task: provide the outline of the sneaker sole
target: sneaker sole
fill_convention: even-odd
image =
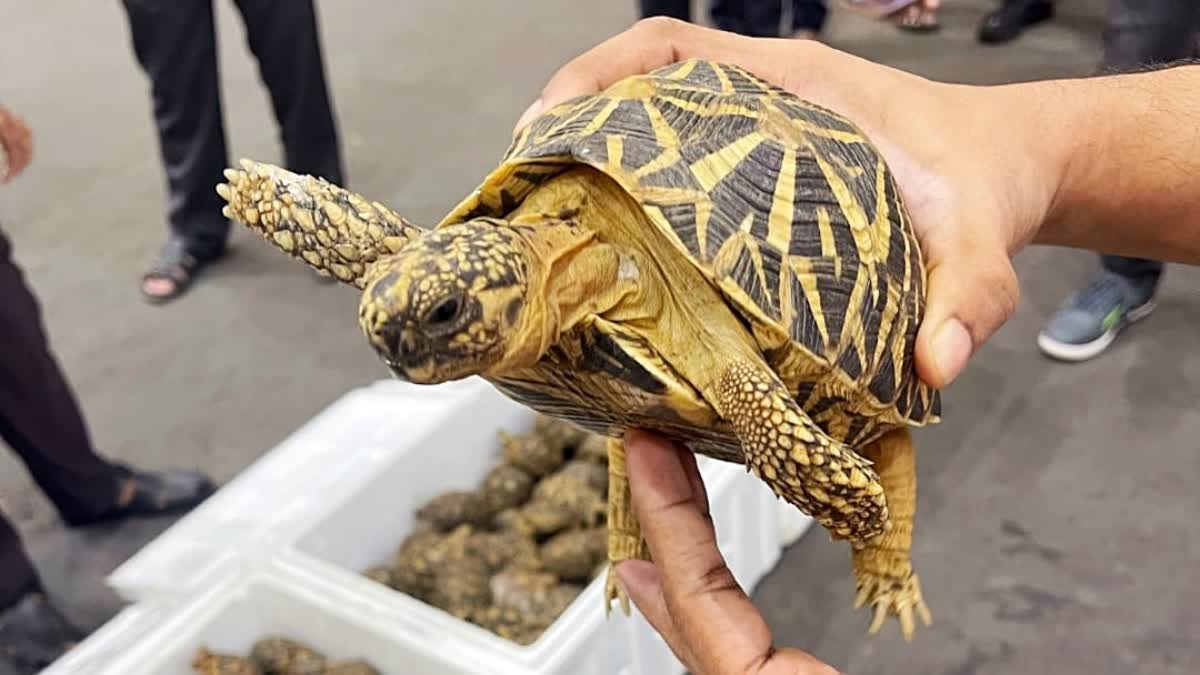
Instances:
[[[1153,299],[1131,310],[1126,314],[1125,319],[1093,341],[1081,344],[1073,344],[1057,341],[1043,333],[1039,334],[1037,340],[1038,347],[1047,355],[1062,361],[1075,362],[1085,361],[1099,355],[1109,347],[1119,332],[1129,325],[1147,316],[1155,307],[1156,301]]]

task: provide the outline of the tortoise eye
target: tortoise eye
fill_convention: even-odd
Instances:
[[[436,326],[443,325],[451,321],[457,317],[461,308],[462,304],[457,296],[453,296],[444,300],[432,309],[427,316],[427,323]]]

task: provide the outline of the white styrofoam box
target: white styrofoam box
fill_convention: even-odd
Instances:
[[[294,540],[299,531],[307,528],[381,465],[393,465],[396,452],[408,453],[437,435],[459,409],[454,402],[492,388],[484,380],[474,378],[432,387],[421,387],[397,381],[382,381],[347,393],[292,434],[114,570],[106,581],[125,601],[153,600],[198,589],[227,558],[267,557]]]
[[[109,581],[126,597],[150,599],[198,590],[210,584],[231,557],[245,561],[243,574],[252,574],[253,566],[285,564],[336,589],[339,604],[374,608],[374,616],[387,623],[401,653],[414,641],[432,654],[455,654],[459,663],[430,665],[430,674],[471,673],[606,675],[667,675],[684,671],[662,640],[636,612],[629,619],[616,611],[606,620],[602,599],[604,578],[601,574],[533,645],[523,647],[363,577],[362,569],[389,559],[412,525],[416,507],[445,489],[473,489],[499,458],[499,428],[521,432],[532,423],[533,413],[478,379],[453,385],[417,389],[389,381],[350,393],[259,461],[251,469],[117,570]],[[766,485],[737,465],[699,458],[722,551],[737,579],[749,591],[778,560],[788,528],[780,502]]]
[[[270,635],[282,635],[302,642],[332,659],[364,659],[385,675],[408,675],[469,672],[479,666],[480,655],[453,649],[435,649],[421,642],[423,635],[412,630],[413,621],[401,608],[383,606],[278,558],[248,574],[228,575],[213,583],[164,616],[135,643],[122,645],[121,653],[110,660],[85,668],[58,668],[56,675],[192,675],[191,663],[200,646],[221,653],[248,654],[255,640]]]
[[[813,519],[789,503],[781,499],[777,504],[779,512],[779,521],[781,545],[786,548],[798,541],[813,523]]]
[[[387,476],[363,488],[361,499],[354,499],[315,527],[311,540],[333,547],[326,558],[304,551],[304,539],[292,550],[281,553],[276,559],[338,590],[340,603],[373,608],[368,614],[387,617],[397,634],[404,633],[406,644],[416,642],[432,655],[455,654],[457,664],[437,663],[428,670],[395,671],[436,675],[612,675],[680,675],[685,671],[668,647],[635,608],[628,618],[615,607],[611,616],[606,616],[603,603],[604,574],[593,580],[565,612],[530,646],[521,646],[424,603],[365,578],[357,570],[389,557],[405,533],[378,526],[363,539],[343,538],[339,531],[349,528],[358,529],[369,514],[357,511],[355,507],[372,508],[377,504],[371,494],[389,485]],[[719,546],[736,578],[749,592],[775,564],[781,554],[773,493],[739,467],[701,459],[701,469],[712,506]],[[378,558],[345,549],[380,550]]]
[[[168,603],[156,604],[136,604],[124,608],[81,642],[58,658],[55,662],[41,671],[39,675],[88,675],[118,672],[111,669],[112,664],[120,659],[148,633],[163,622],[170,613],[171,607]]]
[[[487,655],[488,670],[479,672],[602,674],[655,675],[684,672],[682,666],[643,618],[628,619],[616,612],[606,620],[603,602],[604,575],[594,580],[567,611],[531,646],[521,646],[360,576],[362,569],[389,560],[413,524],[416,507],[447,489],[473,489],[499,460],[499,428],[515,433],[530,428],[534,413],[489,387],[454,402],[464,410],[437,436],[397,457],[393,465],[378,465],[378,471],[294,542],[294,553],[299,562],[337,582],[341,588],[352,588],[382,604],[407,608],[427,633],[421,641],[426,644],[444,644],[446,649],[473,649]],[[768,487],[741,466],[699,457],[699,463],[711,504],[719,545],[734,575],[749,590],[778,561],[782,547],[779,501]]]

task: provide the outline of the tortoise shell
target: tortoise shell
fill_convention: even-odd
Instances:
[[[925,271],[920,249],[894,180],[880,153],[850,120],[767,83],[739,67],[692,59],[618,82],[602,93],[575,98],[548,110],[517,133],[498,166],[436,226],[442,227],[479,217],[503,217],[538,186],[574,165],[585,164],[605,173],[631,195],[672,244],[707,276],[751,329],[765,357],[811,417],[833,437],[855,445],[868,442],[893,425],[922,426],[939,420],[940,395],[918,379],[911,359],[924,305]]]

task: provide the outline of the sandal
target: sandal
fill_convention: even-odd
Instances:
[[[141,291],[145,299],[151,304],[163,304],[180,296],[189,288],[194,278],[202,268],[221,257],[220,255],[202,259],[188,252],[186,240],[173,234],[164,246],[153,266],[142,278]],[[166,281],[172,284],[172,290],[161,295],[147,290],[147,283],[152,281]]]
[[[937,9],[925,6],[923,2],[917,2],[906,7],[900,12],[896,24],[900,28],[907,31],[925,33],[938,31],[941,27],[937,15]]]

